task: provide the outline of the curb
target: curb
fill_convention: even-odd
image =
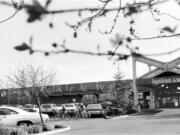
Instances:
[[[129,116],[130,115],[122,115],[124,116],[120,116],[109,118],[110,120],[114,120],[122,118],[125,118]]]
[[[44,132],[36,134],[31,134],[34,135],[52,135],[52,134],[64,132],[70,130],[71,128],[72,127],[68,126],[65,128],[59,129],[51,131]]]
[[[125,116],[120,116],[112,118],[109,118],[113,120],[114,120],[122,118],[125,118],[129,116],[127,115],[123,115]]]

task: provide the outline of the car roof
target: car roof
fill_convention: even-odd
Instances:
[[[88,104],[87,107],[102,107],[102,105],[100,104]]]
[[[20,108],[9,106],[0,106],[0,108],[4,108],[8,109],[13,110],[19,113],[30,113]]]

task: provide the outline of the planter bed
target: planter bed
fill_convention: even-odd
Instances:
[[[15,127],[4,126],[0,126],[0,135],[52,135],[56,133],[64,132],[65,131],[70,130],[70,127],[63,124],[57,124],[53,125],[47,124],[43,124],[45,125],[32,125],[28,127],[27,126]]]

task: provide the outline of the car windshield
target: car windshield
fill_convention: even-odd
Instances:
[[[29,112],[22,109],[15,107],[1,107],[0,109],[7,109],[11,110],[20,114],[22,113],[25,114],[23,113],[27,113]]]
[[[24,108],[23,110],[30,112],[36,112],[36,110],[29,108]]]
[[[87,107],[87,109],[102,109],[102,106],[99,104],[89,104]]]
[[[25,108],[33,108],[33,105],[25,105]]]
[[[0,115],[6,115],[19,114],[15,111],[10,109],[4,108],[0,108]]]
[[[51,105],[47,104],[45,105],[43,105],[42,108],[51,108]]]

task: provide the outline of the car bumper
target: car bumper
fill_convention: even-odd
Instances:
[[[103,115],[103,112],[99,111],[91,111],[86,113],[89,115]]]

